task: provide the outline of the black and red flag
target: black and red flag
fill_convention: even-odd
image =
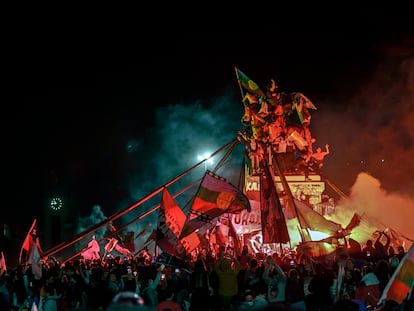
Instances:
[[[264,170],[265,174],[260,175],[260,194],[261,216],[263,243],[288,243],[290,239],[285,218],[277,191],[273,180],[268,166],[264,166]]]

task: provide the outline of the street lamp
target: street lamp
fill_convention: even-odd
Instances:
[[[199,161],[203,161],[204,160],[205,171],[206,169],[207,171],[208,165],[209,164],[214,164],[214,163],[213,159],[209,158],[211,157],[211,154],[210,153],[206,153],[203,155],[198,155],[198,157],[197,157]]]

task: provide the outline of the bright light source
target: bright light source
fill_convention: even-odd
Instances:
[[[212,160],[211,158],[211,154],[209,153],[205,153],[202,155],[198,155],[197,158],[199,161],[206,160],[204,163],[205,165],[205,169],[207,169],[208,164],[214,164],[213,158]]]

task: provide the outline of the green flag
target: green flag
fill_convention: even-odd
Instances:
[[[237,68],[235,68],[238,81],[241,86],[251,93],[263,98],[267,97],[266,96],[262,90],[260,89],[258,85],[245,74]]]

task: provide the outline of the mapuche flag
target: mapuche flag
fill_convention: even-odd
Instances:
[[[383,291],[379,301],[379,304],[383,303],[388,300],[393,300],[400,304],[411,295],[414,295],[413,291],[414,285],[414,244],[412,244],[410,248],[401,261],[391,277]]]
[[[208,223],[212,223],[214,219],[225,213],[237,214],[246,209],[249,213],[251,210],[250,201],[242,191],[225,179],[207,170],[205,174],[192,204],[187,220],[181,233],[181,237],[187,236],[192,232]]]
[[[235,68],[238,81],[241,86],[251,93],[263,98],[266,98],[266,96],[256,83],[245,74],[237,68]]]

